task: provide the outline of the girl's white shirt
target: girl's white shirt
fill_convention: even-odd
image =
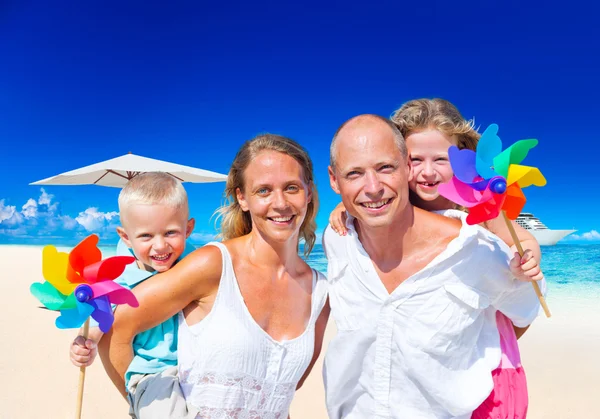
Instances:
[[[220,243],[215,242],[206,244],[216,246],[221,250],[223,261],[222,274],[217,294],[211,312],[200,322],[191,326],[186,323],[182,313],[179,314],[178,350],[180,383],[187,402],[199,409],[198,417],[209,419],[213,418],[286,419],[297,385],[307,368],[313,356],[315,337],[315,324],[327,299],[327,282],[323,275],[314,270],[310,318],[304,332],[294,339],[280,342],[273,339],[253,319],[244,302],[234,271],[230,255],[226,247]]]

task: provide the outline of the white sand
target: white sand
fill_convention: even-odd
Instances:
[[[29,284],[41,280],[41,248],[27,247],[0,246],[0,265],[2,269],[0,292],[3,298],[1,317],[2,338],[0,342],[0,418],[74,418],[79,369],[70,364],[68,357],[69,344],[77,331],[56,329],[54,325],[55,313],[37,308],[40,304],[29,292]],[[594,293],[570,298],[559,294],[548,300],[553,314],[551,319],[540,318],[521,340],[521,351],[528,378],[530,397],[529,419],[600,418],[600,405],[593,401],[600,393],[600,363],[597,359],[600,353],[600,313]],[[83,419],[128,418],[128,406],[114,388],[104,373],[101,364],[98,360],[87,372],[83,412]],[[326,418],[321,370],[322,364],[320,359],[303,388],[299,390],[292,405],[291,418]],[[334,335],[334,327],[329,327],[327,337]]]

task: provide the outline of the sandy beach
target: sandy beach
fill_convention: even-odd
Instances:
[[[68,357],[69,344],[77,331],[56,329],[54,325],[55,313],[38,309],[39,303],[29,292],[31,282],[41,282],[41,248],[32,247],[0,246],[0,263],[3,269],[0,291],[3,298],[1,322],[3,335],[0,345],[0,374],[3,378],[0,391],[0,418],[14,419],[43,417],[50,418],[74,418],[78,374],[78,369],[70,364]],[[578,294],[551,293],[547,301],[553,314],[552,319],[540,318],[520,341],[522,356],[529,383],[530,407],[528,419],[600,418],[600,405],[592,400],[600,393],[600,363],[597,359],[600,349],[600,312],[597,308],[598,291]],[[84,397],[83,417],[88,419],[99,418],[128,418],[128,406],[113,387],[98,360],[87,372]],[[322,358],[302,389],[297,394],[292,405],[291,418],[326,418],[321,372]],[[326,335],[328,340],[336,332],[331,324]]]

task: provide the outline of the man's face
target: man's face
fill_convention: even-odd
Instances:
[[[352,122],[339,133],[336,142],[337,155],[335,168],[329,167],[330,183],[335,192],[340,194],[347,211],[368,228],[377,228],[390,225],[402,212],[408,203],[408,184],[410,173],[408,161],[403,157],[394,140],[394,134],[388,126],[380,121],[368,119]]]
[[[187,210],[167,205],[157,204],[142,204],[132,203],[121,214],[122,227],[117,228],[118,233],[128,247],[132,249],[142,269],[149,271],[163,272],[168,270],[182,254],[185,248],[185,242],[193,230],[194,224],[194,219],[187,220]]]

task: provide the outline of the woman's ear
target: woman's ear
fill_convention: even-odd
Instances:
[[[248,207],[247,201],[245,199],[244,195],[241,191],[240,188],[236,188],[236,197],[239,204],[241,208],[244,212],[247,212],[249,208]]]

